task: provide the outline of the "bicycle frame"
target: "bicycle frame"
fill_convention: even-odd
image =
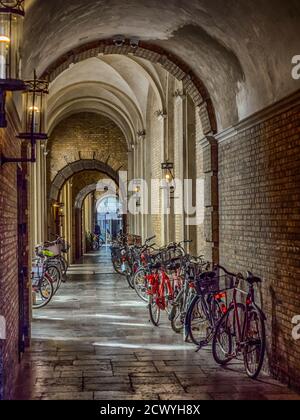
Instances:
[[[241,352],[243,347],[246,343],[245,341],[246,333],[248,330],[248,322],[249,318],[248,315],[251,307],[255,307],[265,318],[265,316],[255,303],[254,288],[251,284],[247,292],[241,289],[236,286],[233,290],[233,297],[232,302],[230,306],[234,308],[234,328],[238,330],[234,331],[237,333],[236,346],[236,352]],[[242,323],[238,309],[239,303],[237,298],[238,294],[246,296],[246,301],[244,319]]]
[[[168,294],[173,297],[174,293],[169,276],[168,276],[163,269],[159,275],[159,270],[154,274],[152,273],[146,277],[149,283],[149,287],[148,294],[156,297],[156,303],[161,310],[166,310],[167,306],[165,296],[165,285],[167,288]]]

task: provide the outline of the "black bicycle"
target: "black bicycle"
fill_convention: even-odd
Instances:
[[[255,277],[252,273],[248,272],[246,278],[241,274],[234,274],[229,272],[222,267],[219,267],[236,281],[233,291],[233,296],[232,301],[227,311],[223,316],[218,324],[214,334],[212,348],[215,361],[221,365],[225,365],[232,360],[237,358],[241,355],[243,359],[246,372],[249,377],[253,379],[257,378],[262,368],[266,349],[266,337],[265,324],[266,318],[263,312],[255,302],[255,296],[254,285],[262,283],[262,281],[259,277]],[[246,281],[248,287],[248,291],[242,290],[239,286],[242,280]],[[245,298],[238,300],[238,295]]]

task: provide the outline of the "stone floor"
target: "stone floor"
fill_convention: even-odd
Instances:
[[[267,376],[261,376],[260,381],[252,381],[246,377],[242,365],[238,363],[232,364],[226,369],[218,367],[214,362],[209,349],[196,353],[192,345],[183,343],[182,337],[173,333],[165,316],[160,328],[155,328],[149,323],[147,308],[127,286],[123,277],[115,274],[109,261],[109,252],[103,251],[100,253],[84,257],[81,265],[73,266],[70,271],[68,283],[64,284],[58,294],[48,307],[34,313],[32,349],[25,355],[22,365],[22,371],[16,391],[16,399],[120,400],[141,399],[163,400],[260,399],[278,400],[282,399],[299,400],[300,396]]]

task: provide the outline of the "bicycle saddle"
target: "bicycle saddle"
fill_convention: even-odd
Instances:
[[[261,278],[254,276],[251,272],[247,272],[247,282],[252,285],[256,283],[262,283],[262,282]]]

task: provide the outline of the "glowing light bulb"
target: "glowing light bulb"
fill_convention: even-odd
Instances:
[[[8,51],[10,42],[10,38],[4,35],[0,35],[0,79],[6,79],[6,68]]]
[[[36,106],[30,106],[29,109],[29,126],[30,128],[32,123],[34,133],[39,131],[39,117],[36,115],[40,113],[40,112],[39,108]]]
[[[30,111],[33,112],[31,111],[39,113],[40,112],[38,107],[36,106],[31,106],[30,108],[29,106],[29,111]]]
[[[0,37],[0,42],[6,43],[10,43],[10,41],[9,37],[3,35],[1,36]]]
[[[166,174],[166,181],[169,182],[170,182],[171,178],[170,174]]]

